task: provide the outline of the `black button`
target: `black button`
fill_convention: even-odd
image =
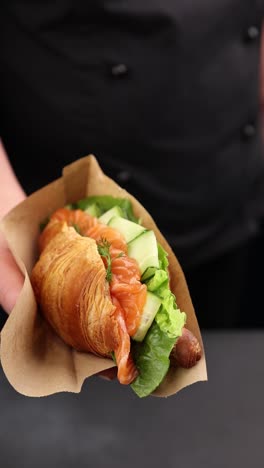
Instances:
[[[252,25],[248,27],[246,34],[246,40],[251,41],[252,41],[258,38],[260,34],[259,28],[256,26]]]
[[[117,175],[117,179],[120,183],[124,183],[129,181],[131,179],[131,175],[128,171],[124,170],[120,171]]]
[[[129,70],[128,71],[128,67],[123,63],[118,64],[112,65],[111,70],[111,75],[114,77],[123,77],[127,75]]]
[[[256,133],[256,127],[252,123],[248,123],[246,124],[245,124],[242,130],[242,135],[243,133],[244,138],[249,139],[253,137]]]

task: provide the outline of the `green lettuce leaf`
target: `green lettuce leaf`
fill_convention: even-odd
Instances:
[[[156,315],[155,320],[159,326],[161,330],[171,338],[177,339],[182,333],[182,329],[186,322],[186,316],[185,312],[181,312],[180,308],[177,308],[174,295],[168,290],[162,301],[162,304],[157,314]]]
[[[172,349],[177,340],[182,334],[182,330],[186,321],[186,314],[177,307],[175,295],[170,291],[169,285],[168,264],[167,254],[159,244],[159,262],[160,268],[153,269],[149,272],[145,281],[148,290],[152,292],[161,298],[162,302],[158,312],[143,342],[139,343],[132,343],[132,352],[135,363],[139,371],[139,375],[131,385],[134,392],[140,397],[144,397],[150,395],[160,384],[166,375],[170,365],[170,361],[169,357]]]
[[[168,288],[168,273],[165,271],[160,269],[156,269],[152,277],[148,280],[145,283],[147,287],[148,291],[153,292],[158,296],[162,295],[162,290]]]
[[[158,249],[159,265],[160,269],[167,271],[169,263],[168,259],[168,255],[167,253],[159,243],[158,245]]]
[[[98,216],[100,216],[107,211],[115,206],[119,206],[121,208],[124,218],[128,219],[134,222],[138,222],[138,219],[134,216],[132,206],[130,200],[121,198],[113,197],[109,195],[101,196],[91,196],[83,199],[79,201],[72,205],[73,208],[77,208],[85,210],[90,206],[94,204],[96,205],[98,212]]]
[[[150,395],[159,385],[161,383],[169,368],[170,364],[169,356],[175,342],[175,338],[171,338],[161,330],[158,324],[154,322],[142,343],[133,343],[132,348],[132,354],[136,365],[139,370],[139,375],[130,386],[136,394],[141,398]]]

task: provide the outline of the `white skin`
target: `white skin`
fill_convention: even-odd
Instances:
[[[13,258],[9,250],[3,235],[0,230],[0,303],[7,313],[10,313],[16,301],[23,284],[24,279]],[[26,198],[26,196],[12,169],[1,141],[0,142],[0,219],[16,205]]]
[[[9,250],[5,240],[1,232],[0,233],[0,303],[5,311],[9,314],[14,306],[23,284],[24,279],[13,258]],[[23,200],[24,200],[26,196],[16,177],[7,157],[5,150],[0,139],[0,219],[12,209],[16,205]],[[264,24],[263,22],[261,45],[261,64],[260,69],[261,73],[260,86],[260,96],[262,120],[262,134],[264,140]]]

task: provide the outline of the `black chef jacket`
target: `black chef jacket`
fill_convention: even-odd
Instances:
[[[137,197],[151,213],[185,267],[197,264],[242,242],[255,232],[264,206],[264,163],[259,134],[259,60],[260,30],[264,7],[262,0],[151,0],[56,0],[2,0],[0,17],[1,53],[1,91],[0,133],[18,177],[28,193],[60,176],[62,166],[89,153],[94,153],[105,172]]]

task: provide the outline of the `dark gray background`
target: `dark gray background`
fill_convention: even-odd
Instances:
[[[166,399],[150,397],[146,399],[138,399],[128,387],[121,386],[116,382],[108,382],[98,378],[92,378],[86,381],[80,394],[60,394],[38,399],[24,397],[16,392],[9,384],[4,375],[0,372],[0,466],[4,468],[33,467],[79,468],[86,467],[132,468],[136,467],[153,468],[224,468],[262,468],[264,464],[264,331],[203,331],[207,360],[209,380],[205,383],[197,383]]]

